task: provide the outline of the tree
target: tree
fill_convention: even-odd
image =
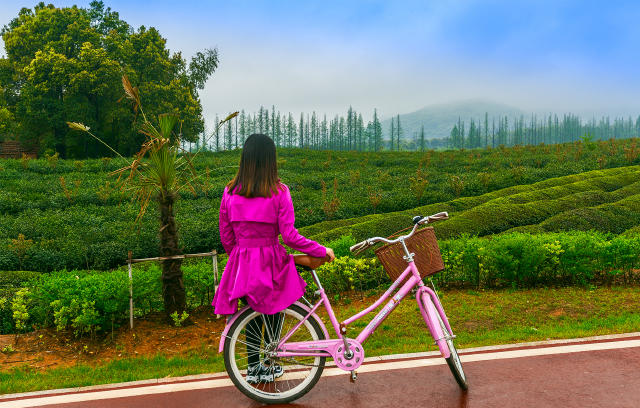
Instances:
[[[242,110],[239,117],[240,117],[240,126],[239,130],[240,136],[240,142],[243,146],[247,136],[247,128],[245,111],[243,110]],[[217,124],[217,120],[216,118],[216,122]]]
[[[391,136],[390,137],[390,150],[394,150],[393,149],[395,134],[395,119],[392,115],[390,129]]]
[[[221,150],[221,142],[220,127],[216,125],[215,131],[214,129],[213,134],[215,137],[215,151],[218,152]],[[219,118],[217,114],[215,117],[215,123],[219,123]]]
[[[225,146],[226,150],[232,150],[234,147],[233,141],[232,122],[231,123],[230,121],[226,123],[225,136]]]
[[[157,125],[153,125],[143,110],[139,90],[132,86],[125,74],[121,79],[126,97],[142,117],[142,122],[136,128],[145,138],[139,151],[128,165],[116,171],[120,188],[123,192],[128,193],[139,202],[140,206],[136,222],[143,217],[151,201],[155,200],[158,204],[160,216],[160,251],[162,256],[170,258],[181,254],[178,239],[178,228],[175,218],[175,204],[182,191],[194,190],[193,184],[197,177],[192,161],[196,155],[182,154],[182,134],[179,127],[182,123],[178,115],[173,113],[162,114],[158,115]],[[180,259],[164,259],[162,263],[162,291],[166,318],[175,312],[180,314],[186,309],[186,298]],[[86,132],[114,153],[126,160],[103,140],[94,135],[86,125],[75,122],[67,122],[69,129]],[[237,111],[218,124],[216,130],[225,122],[231,123],[231,119],[237,116]]]
[[[377,109],[374,109],[374,112],[372,126],[372,131],[374,151],[379,151],[382,147],[382,127],[377,115]]]
[[[166,41],[155,28],[140,27],[136,31],[100,1],[93,1],[88,9],[73,6],[60,8],[40,3],[33,9],[23,8],[16,17],[2,29],[1,34],[5,44],[6,57],[0,58],[0,86],[6,94],[6,108],[15,120],[16,131],[21,141],[39,145],[41,151],[48,149],[56,150],[64,157],[93,157],[113,153],[103,145],[70,131],[65,124],[66,117],[74,117],[95,129],[105,141],[127,155],[133,154],[144,140],[142,136],[133,130],[138,113],[133,106],[118,102],[120,78],[123,72],[133,79],[152,107],[147,113],[152,118],[163,112],[181,113],[183,140],[195,142],[204,129],[202,110],[197,91],[203,88],[207,78],[213,73],[218,64],[217,50],[211,49],[196,53],[188,66],[180,53],[171,54],[166,48]]]
[[[419,140],[420,150],[423,151],[425,150],[425,138],[424,129],[424,125],[421,125],[420,135]]]
[[[450,143],[451,147],[459,149],[463,147],[464,143],[464,140],[462,139],[460,131],[458,125],[454,125],[454,126],[450,134]]]
[[[301,113],[299,125],[299,130],[298,134],[299,138],[299,147],[301,148],[305,147],[305,142],[304,135],[305,137],[304,130],[304,115],[305,114]]]
[[[396,121],[396,127],[397,145],[397,149],[399,152],[400,148],[400,142],[401,136],[403,132],[400,122],[400,118],[398,113]]]
[[[485,112],[484,125],[484,147],[487,147],[488,145],[488,134],[489,130],[488,119],[488,112]]]

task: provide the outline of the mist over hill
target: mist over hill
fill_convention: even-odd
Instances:
[[[467,123],[472,117],[476,120],[483,120],[486,112],[489,116],[489,122],[494,117],[505,116],[515,118],[527,114],[523,111],[515,107],[490,101],[475,99],[445,104],[431,105],[414,112],[404,114],[400,114],[400,122],[402,130],[402,139],[412,139],[415,131],[418,135],[423,124],[425,131],[425,139],[443,138],[449,136],[452,128],[459,118]],[[390,139],[391,117],[381,121],[384,139]]]

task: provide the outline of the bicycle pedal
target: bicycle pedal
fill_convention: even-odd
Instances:
[[[351,383],[355,383],[355,382],[357,378],[357,372],[355,371],[351,371],[350,377],[350,381]]]

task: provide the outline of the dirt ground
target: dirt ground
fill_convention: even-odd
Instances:
[[[0,353],[0,366],[3,371],[9,370],[14,367],[27,367],[38,370],[74,366],[78,364],[97,365],[122,358],[141,356],[151,357],[158,354],[170,356],[206,349],[216,351],[226,320],[224,316],[217,319],[211,307],[204,307],[199,310],[192,311],[188,323],[183,327],[176,328],[170,325],[162,314],[154,314],[134,320],[134,329],[130,330],[126,323],[112,332],[108,329],[92,338],[86,335],[78,339],[70,332],[57,332],[55,328],[42,329],[19,335],[0,335],[0,352],[8,347],[13,351]],[[341,295],[339,299],[331,299],[339,319],[346,318],[353,312],[364,309],[376,300],[381,293],[371,293],[349,292]],[[467,316],[458,324],[464,326],[464,331],[474,331],[478,328],[491,329],[493,321],[485,317]],[[555,318],[576,313],[580,316],[584,315],[584,305],[580,305],[580,310],[572,311],[568,305],[554,304],[546,306],[549,318]],[[318,315],[328,324],[328,319],[324,310],[319,310]],[[477,300],[475,295],[470,297],[472,301]],[[633,272],[635,276],[640,275],[637,270]],[[486,293],[483,299],[488,302]]]
[[[172,327],[160,312],[134,321],[134,329],[130,330],[127,323],[112,332],[109,330],[97,335],[93,339],[86,335],[77,339],[72,332],[57,332],[55,328],[40,329],[33,332],[17,335],[0,335],[0,351],[8,346],[14,351],[0,353],[0,366],[4,372],[14,367],[27,367],[38,370],[74,366],[78,364],[96,365],[120,358],[143,356],[150,357],[160,353],[167,356],[176,355],[194,350],[202,350],[202,346],[217,351],[221,334],[225,325],[225,315],[217,319],[211,307],[206,307],[191,312],[188,322],[184,327]],[[376,295],[365,296],[354,293],[345,293],[339,301],[333,301],[335,307],[346,304],[362,309],[377,299]],[[324,319],[326,312],[320,311],[320,317]]]
[[[3,370],[26,365],[34,369],[46,369],[73,366],[79,363],[94,365],[122,357],[130,357],[143,355],[150,356],[161,353],[169,356],[204,347],[217,348],[221,333],[224,328],[225,318],[216,319],[216,315],[209,309],[193,312],[189,318],[190,322],[183,327],[176,328],[169,325],[161,314],[157,314],[134,320],[134,329],[130,331],[128,324],[114,330],[98,335],[93,339],[88,337],[76,338],[69,332],[57,332],[55,328],[37,330],[33,332],[19,335],[0,335],[0,350],[8,347],[16,351],[0,354],[0,366]]]

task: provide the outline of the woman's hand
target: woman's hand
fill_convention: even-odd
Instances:
[[[325,262],[331,262],[335,259],[335,255],[333,249],[326,247],[326,251]]]

